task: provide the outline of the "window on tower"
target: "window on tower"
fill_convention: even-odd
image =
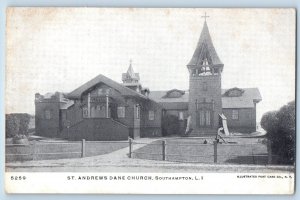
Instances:
[[[199,75],[202,76],[212,75],[212,71],[210,66],[209,65],[207,58],[205,58],[204,60],[203,58],[202,64],[202,68],[201,66]]]
[[[51,111],[49,110],[45,110],[45,119],[51,119],[52,118],[51,113]]]
[[[207,82],[203,82],[203,86],[202,87],[203,91],[207,91]]]

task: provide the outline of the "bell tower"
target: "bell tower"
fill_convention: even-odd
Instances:
[[[220,60],[214,47],[211,39],[206,20],[207,16],[205,12],[205,19],[202,31],[195,50],[192,58],[188,64],[187,67],[189,71],[189,106],[188,110],[191,117],[190,125],[193,130],[191,134],[197,136],[211,134],[216,134],[219,124],[219,116],[222,112],[221,83],[221,77],[223,69],[224,64]]]

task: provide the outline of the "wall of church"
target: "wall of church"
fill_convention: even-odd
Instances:
[[[162,110],[161,106],[158,104],[152,101],[145,101],[143,105],[141,111],[142,111],[141,120],[141,132],[140,136],[143,137],[155,137],[162,136],[161,130]]]
[[[235,132],[248,133],[255,132],[256,130],[256,109],[254,108],[241,108],[239,109],[223,109],[223,114],[226,115],[229,132]]]
[[[89,119],[84,119],[78,123],[74,126],[72,126],[68,129],[64,129],[61,133],[61,137],[70,140],[80,140],[84,139],[88,141],[114,141],[127,140],[129,135],[129,128],[120,123],[110,118],[91,118]]]
[[[191,125],[195,131],[196,130],[200,128],[197,127],[198,120],[197,122],[198,117],[196,113],[196,102],[200,103],[204,101],[204,98],[206,102],[210,102],[214,101],[212,122],[213,124],[211,129],[213,130],[217,130],[219,122],[219,114],[222,113],[221,87],[221,75],[201,76],[194,76],[190,75],[189,98],[189,113],[191,116]],[[198,109],[200,109],[201,104],[200,106],[198,103]]]
[[[60,110],[59,93],[54,94],[51,98],[45,99],[43,95],[36,94],[35,99],[35,129],[36,135],[47,137],[57,137],[59,136],[60,128]]]
[[[136,105],[141,104],[141,102],[136,99],[122,96],[119,92],[111,88],[104,84],[100,84],[94,87],[91,91],[89,91],[92,101],[90,104],[91,112],[93,107],[101,106],[106,108],[106,91],[109,91],[109,100],[110,104],[109,115],[115,122],[119,122],[121,124],[115,123],[108,123],[112,126],[110,130],[107,124],[100,125],[102,120],[107,122],[106,115],[101,116],[99,115],[91,115],[91,117],[84,116],[84,109],[88,109],[88,93],[83,94],[81,100],[76,100],[73,106],[70,107],[66,112],[66,120],[70,122],[70,130],[74,129],[72,138],[74,139],[85,138],[89,140],[95,140],[93,139],[102,140],[124,140],[124,138],[130,136],[136,138],[140,137],[140,119],[137,118],[136,109]],[[61,134],[65,137],[68,137],[67,128],[64,122],[63,133]],[[118,114],[118,107],[122,107],[125,111],[123,116]],[[123,130],[124,134],[119,133],[119,129]],[[122,125],[122,124],[126,126],[126,132]],[[97,138],[92,134],[97,134]],[[92,126],[95,129],[91,129]],[[106,113],[106,109],[104,113]]]

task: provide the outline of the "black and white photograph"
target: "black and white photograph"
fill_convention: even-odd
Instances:
[[[9,7],[6,14],[5,125],[5,185],[7,193],[118,193],[141,194],[293,194],[295,185],[296,113],[295,105],[296,77],[296,10],[291,8],[248,9],[208,8],[67,8]]]

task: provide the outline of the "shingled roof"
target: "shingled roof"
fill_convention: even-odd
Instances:
[[[188,64],[187,66],[197,66],[202,65],[203,60],[206,58],[207,58],[208,62],[208,64],[213,65],[223,65],[223,64],[219,58],[212,42],[212,41],[208,28],[206,21],[205,20],[204,24],[200,37],[198,41],[197,46],[194,53],[192,58]]]
[[[170,90],[167,91],[151,91],[149,94],[149,98],[157,102],[162,103],[167,102],[165,103],[172,102],[187,102],[189,101],[188,97],[189,99],[188,91],[185,91],[180,97],[176,98],[167,98],[167,94],[171,91]]]
[[[146,96],[132,90],[100,74],[91,80],[87,82],[73,91],[71,92],[67,95],[69,99],[80,99],[83,93],[85,92],[96,85],[100,83],[103,83],[115,89],[121,93],[122,95],[127,96],[139,97],[140,98],[147,99],[147,97]]]
[[[253,108],[254,106],[254,101],[258,102],[262,100],[262,98],[258,89],[259,88],[238,88],[243,90],[244,91],[241,96],[237,97],[228,97],[224,95],[228,90],[232,90],[232,88],[230,89],[222,89],[222,107],[225,108]],[[181,96],[178,98],[166,98],[166,94],[170,91],[151,91],[149,95],[149,98],[163,105],[166,109],[170,107],[172,107],[172,109],[175,109],[177,103],[178,109],[182,109],[186,107],[189,100],[189,92],[187,91]]]
[[[122,74],[122,81],[125,82],[128,80],[135,80],[139,81],[140,80],[139,73],[135,73],[132,66],[132,62],[130,60],[130,64],[128,69],[127,72]]]
[[[225,108],[253,108],[254,106],[254,101],[258,103],[258,102],[262,100],[262,98],[258,88],[233,88],[229,89],[222,89],[222,107]],[[231,97],[224,95],[228,90],[232,90],[233,89],[239,89],[244,91],[241,96],[235,97]]]

